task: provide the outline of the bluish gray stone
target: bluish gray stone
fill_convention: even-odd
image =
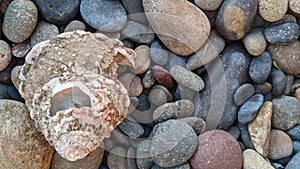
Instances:
[[[239,128],[241,132],[241,136],[243,143],[246,148],[249,148],[254,149],[254,147],[251,141],[251,140],[248,130],[248,124],[244,124],[238,123],[237,125]]]
[[[159,65],[166,65],[168,63],[169,57],[169,53],[170,53],[166,48],[160,41],[156,40],[151,43],[150,51],[150,55],[153,62]]]
[[[146,23],[147,21],[146,17],[144,13],[144,9],[143,7],[142,0],[122,0],[122,2],[128,14],[129,19],[132,20],[142,23]]]
[[[122,121],[118,127],[128,136],[132,138],[137,138],[141,136],[142,134],[143,136],[144,130],[143,126],[139,124],[139,123],[135,121],[131,118],[129,118],[125,119],[123,122]]]
[[[127,23],[123,29],[122,28],[121,33],[123,37],[128,39],[134,42],[139,43],[146,44],[150,45],[154,39],[155,38],[153,30],[151,28],[137,22],[131,21],[127,21]]]
[[[248,83],[241,85],[237,90],[234,95],[234,103],[238,106],[239,106],[245,103],[250,97],[254,95],[255,91],[255,89],[253,85]]]
[[[9,87],[8,85],[7,92],[7,93],[11,99],[16,100],[22,102],[24,102],[24,100],[21,96],[19,92],[14,86],[10,85]]]
[[[8,94],[8,87],[10,86],[6,85],[0,83],[0,99],[10,99],[10,96]]]
[[[285,169],[299,169],[300,163],[300,152],[299,152],[290,160]]]
[[[264,96],[260,94],[257,94],[253,96],[242,105],[239,110],[238,115],[238,120],[241,124],[245,124],[251,122],[256,116],[258,112],[258,111],[262,105],[264,101]]]
[[[258,57],[254,57],[251,62],[250,64],[249,71],[250,78],[256,83],[264,83],[268,78],[271,72],[272,62],[272,58],[270,53],[266,51],[262,55]]]
[[[295,126],[289,130],[288,129],[287,133],[292,139],[300,140],[300,125],[297,125]]]
[[[82,0],[80,6],[80,11],[83,18],[85,22],[87,22],[89,25],[95,29],[105,32],[117,32],[121,30],[126,24],[127,19],[127,15],[125,10],[123,6],[120,1],[112,0]]]
[[[267,41],[272,44],[281,44],[290,43],[294,41],[299,37],[300,31],[299,26],[297,23],[293,22],[289,22],[287,23],[286,23],[274,26],[271,26],[265,29],[264,34],[265,36]]]
[[[151,140],[147,140],[140,142],[140,143],[137,148],[136,157],[137,158],[136,161],[137,167],[140,169],[144,169],[148,168],[148,169],[155,164],[151,157],[150,152]]]
[[[275,97],[279,97],[284,93],[286,85],[286,75],[281,71],[276,69],[272,69],[270,77],[270,81],[272,85],[272,95]]]
[[[295,154],[299,152],[300,150],[300,141],[296,140],[293,140],[293,153]]]

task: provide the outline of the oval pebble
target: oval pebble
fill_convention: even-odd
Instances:
[[[169,102],[173,100],[173,96],[172,95],[164,86],[160,85],[156,85],[152,87],[150,92],[149,95],[149,99],[151,102],[152,103],[157,106],[160,106],[165,103]]]
[[[134,60],[134,65],[135,65],[134,69],[133,67],[130,68],[133,73],[136,74],[142,74],[146,72],[149,68],[151,63],[150,54],[150,50],[148,46],[146,45],[139,45],[135,50],[137,56]]]
[[[270,133],[270,139],[269,145],[270,143],[268,159],[269,158],[275,160],[281,159],[287,157],[291,155],[293,151],[293,146],[292,141],[288,135],[284,132],[280,130],[272,129]]]
[[[192,158],[190,160],[193,169],[206,169],[219,168],[242,169],[242,152],[240,148],[239,144],[233,136],[227,132],[220,130],[213,130],[202,133],[198,137],[198,147]]]
[[[275,97],[279,97],[284,93],[286,86],[286,75],[281,71],[276,69],[272,69],[270,76],[270,81],[272,85],[272,95]]]
[[[256,84],[255,87],[255,93],[263,94],[264,95],[270,92],[271,92],[272,86],[269,82],[266,82],[262,84]]]
[[[239,106],[245,103],[250,97],[254,95],[255,91],[255,89],[253,85],[249,83],[248,83],[241,85],[236,91],[234,95],[234,103],[238,106]]]
[[[53,153],[54,153],[54,148],[50,146],[46,139],[44,137],[41,132],[39,132],[35,126],[34,122],[30,117],[26,107],[23,103],[17,101],[9,100],[0,100],[0,133],[1,131],[0,140],[0,162],[1,168],[10,169],[17,168],[30,169],[34,168],[41,169],[49,169]]]
[[[250,149],[246,149],[243,153],[243,169],[274,169],[270,163],[269,163],[261,156],[254,150]]]
[[[28,0],[13,0],[9,5],[6,11],[2,27],[2,30],[5,36],[11,41],[15,43],[20,43],[26,40],[32,33],[37,23],[38,15],[38,11],[35,5],[32,1]],[[23,16],[21,17],[15,17],[17,16]]]
[[[264,19],[267,21],[272,22],[278,21],[284,16],[287,11],[288,7],[288,1],[290,0],[258,0],[258,9],[259,13],[262,17]]]
[[[235,126],[230,127],[227,131],[229,133],[236,139],[238,139],[241,133],[239,128]]]
[[[92,27],[97,30],[99,30],[105,32],[117,32],[123,29],[123,28],[126,24],[127,18],[126,12],[120,1],[102,0],[82,0],[80,6],[80,12],[85,22]]]
[[[243,38],[250,30],[256,13],[257,7],[257,0],[247,1],[249,0],[224,0],[224,1],[218,11],[216,19],[215,24],[217,30],[225,39],[230,40],[238,40]]]
[[[215,10],[222,4],[223,0],[195,0],[194,3],[200,8],[204,10],[210,11],[214,11]]]
[[[199,91],[203,90],[205,84],[204,84],[203,80],[199,76],[187,69],[183,67],[178,65],[175,65],[171,67],[170,72],[173,78],[179,83],[186,87],[195,91]]]
[[[253,58],[251,61],[249,69],[249,75],[250,77],[255,83],[259,83],[260,84],[265,82],[268,78],[271,72],[272,64],[272,58],[270,53],[266,51],[261,56]]]
[[[242,41],[245,47],[250,54],[254,56],[258,56],[262,54],[265,50],[267,46],[267,43],[263,33],[263,29],[257,28],[258,29],[253,29],[244,37]]]
[[[69,24],[65,27],[64,32],[69,32],[77,30],[84,30],[86,29],[86,25],[82,22],[77,20],[73,20],[69,23],[67,23]]]
[[[294,22],[287,22],[289,23],[284,23],[279,25],[271,26],[267,28],[264,30],[264,34],[265,36],[267,41],[272,44],[283,44],[290,43],[298,39],[300,33],[300,29],[298,24]]]
[[[145,168],[143,169],[149,168],[154,165],[154,162],[151,157],[150,152],[151,140],[145,140],[141,142],[140,143],[137,148],[136,153],[137,160],[136,158],[137,167],[140,169]]]
[[[172,167],[167,168],[170,169],[168,168],[174,169],[190,169],[190,164],[188,163],[186,163],[184,164]],[[165,167],[157,166],[159,165],[155,164],[150,168],[153,169],[167,169]]]
[[[187,1],[180,0],[175,3],[173,1],[165,0],[144,0],[143,5],[146,16],[149,22],[153,29],[165,46],[173,52],[177,54],[185,56],[191,54],[196,51],[204,44],[208,37],[210,32],[210,24],[208,19],[204,13],[197,7],[191,3]],[[169,31],[171,27],[172,31]]]
[[[174,83],[171,75],[166,69],[161,66],[157,65],[154,65],[151,69],[153,77],[156,81],[169,89],[172,89],[174,87]]]
[[[156,164],[162,167],[172,167],[183,164],[189,160],[194,153],[197,148],[197,137],[194,131],[190,126],[183,122],[178,120],[168,120],[168,121],[160,123],[155,126],[153,130],[153,134],[152,143],[150,147],[150,153],[152,158]]]
[[[138,96],[142,93],[143,89],[143,87],[140,77],[139,77],[136,75],[131,73],[127,73],[125,74],[120,77],[120,80],[126,89],[128,90],[129,96],[133,96],[137,97]]]
[[[42,41],[49,40],[53,38],[59,34],[59,30],[58,29],[55,25],[44,21],[39,21],[34,31],[31,36],[30,45],[32,47]]]
[[[6,41],[0,40],[0,53],[1,53],[0,57],[1,55],[0,60],[0,71],[4,70],[9,64],[11,62],[12,56],[11,49],[9,45]]]
[[[62,25],[67,24],[70,20],[74,18],[78,11],[79,6],[80,4],[80,0],[33,0],[39,9],[39,11],[45,20],[51,23]]]
[[[238,120],[241,124],[245,124],[250,122],[254,119],[258,112],[258,111],[263,104],[264,98],[264,96],[260,94],[257,94],[253,96],[243,104],[240,108],[238,112]]]
[[[156,40],[151,43],[150,54],[152,60],[155,64],[162,65],[166,65],[168,63],[169,57],[169,53],[165,47],[160,41]]]

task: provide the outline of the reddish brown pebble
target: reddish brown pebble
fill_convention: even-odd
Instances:
[[[273,160],[276,160],[287,157],[291,155],[293,151],[293,145],[292,141],[288,135],[284,132],[280,130],[274,129],[272,129],[270,135],[270,143],[268,159],[269,158]]]
[[[242,152],[240,148],[239,144],[234,137],[230,134],[222,130],[211,130],[213,131],[208,131],[198,136],[198,147],[196,151],[190,160],[193,169],[216,169],[220,168],[241,169],[242,167]]]
[[[155,80],[159,83],[163,85],[169,89],[172,89],[174,86],[174,82],[171,75],[170,74],[167,70],[162,67],[158,65],[156,65],[152,67],[152,73]]]
[[[29,40],[27,40],[21,43],[16,44],[12,44],[12,52],[13,56],[20,58],[21,58],[25,57],[27,53],[28,53],[31,48],[30,49],[30,44]]]
[[[141,94],[143,90],[143,86],[140,78],[134,74],[130,73],[127,73],[123,75],[120,78],[120,80],[126,89],[128,90],[129,96],[133,96],[136,97],[140,95]]]

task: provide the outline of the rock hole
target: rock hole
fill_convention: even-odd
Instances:
[[[50,9],[54,7],[50,4],[48,7],[49,7]]]
[[[80,88],[76,87],[71,87],[73,88],[68,88],[54,95],[54,96],[51,100],[50,116],[55,116],[55,114],[59,111],[71,108],[91,107],[90,97],[80,90]]]

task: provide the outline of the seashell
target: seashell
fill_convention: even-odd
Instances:
[[[120,64],[126,64],[134,67],[133,62],[136,55],[134,51],[125,47],[118,39],[111,39],[100,33],[93,33],[82,31],[75,31],[61,34],[53,39],[42,42],[33,47],[26,57],[26,61],[22,68],[19,78],[22,80],[19,87],[20,92],[30,113],[30,116],[35,122],[36,127],[40,129],[49,143],[54,146],[58,154],[70,161],[75,161],[83,158],[91,152],[98,148],[104,138],[109,137],[112,130],[120,123],[124,120],[128,113],[128,109],[130,101],[127,91],[123,85],[117,78],[117,69]]]

